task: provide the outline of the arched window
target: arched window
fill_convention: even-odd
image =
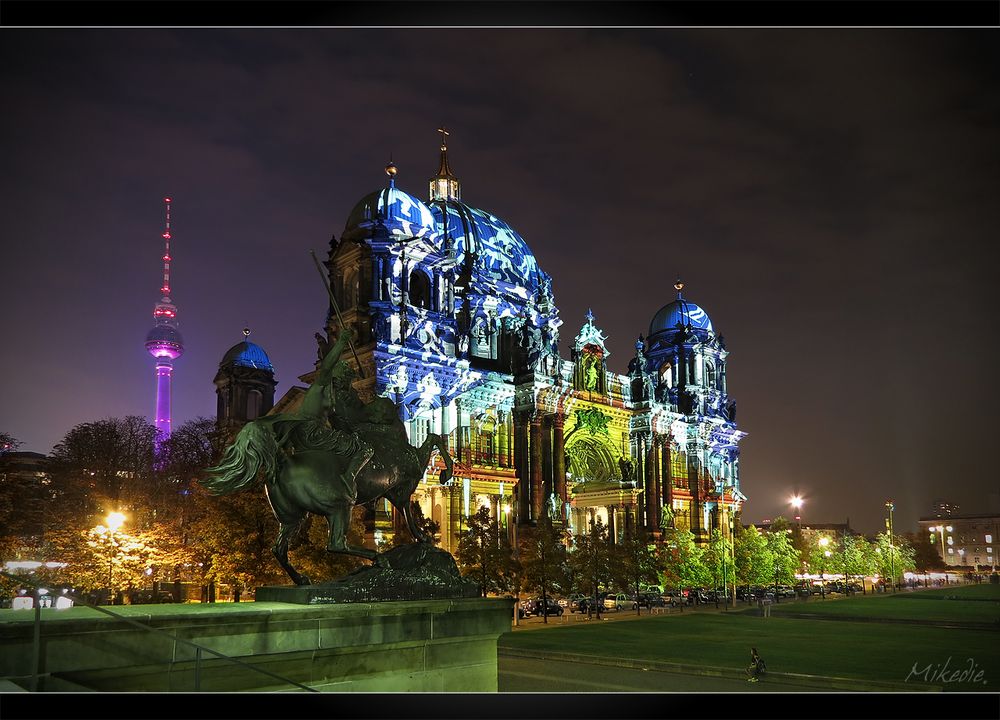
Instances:
[[[412,306],[424,309],[431,309],[431,294],[430,281],[426,274],[419,270],[415,269],[410,275],[409,279],[408,296],[408,302]]]
[[[343,282],[343,300],[342,309],[348,309],[353,307],[356,303],[358,295],[358,274],[356,269],[352,269],[345,274]]]

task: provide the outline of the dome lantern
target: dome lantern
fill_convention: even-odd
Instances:
[[[458,178],[454,176],[448,164],[447,151],[447,137],[450,133],[443,127],[437,130],[442,136],[440,150],[441,156],[438,174],[430,179],[429,184],[430,201],[449,200],[460,200],[460,186]]]

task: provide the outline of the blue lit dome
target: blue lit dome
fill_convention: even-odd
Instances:
[[[424,238],[436,245],[438,234],[434,217],[427,205],[415,197],[391,185],[369,194],[356,204],[350,214],[342,238],[349,240],[359,240],[371,237],[376,224],[376,219],[380,216],[391,238]]]
[[[248,341],[244,341],[235,345],[227,351],[220,364],[220,368],[232,366],[237,366],[265,370],[273,373],[274,369],[265,351],[260,346]]]
[[[526,292],[534,292],[539,285],[540,272],[536,259],[526,243],[517,232],[501,219],[486,211],[474,208],[454,199],[435,201],[431,203],[431,211],[440,228],[439,232],[443,241],[453,241],[456,256],[460,261],[467,252],[476,255],[475,277],[486,286],[496,288],[505,284],[515,291],[519,288]]]
[[[678,299],[666,305],[657,312],[651,322],[649,330],[649,338],[663,334],[676,332],[680,329],[689,325],[696,331],[714,332],[710,318],[704,310],[696,304],[683,298],[678,290]]]

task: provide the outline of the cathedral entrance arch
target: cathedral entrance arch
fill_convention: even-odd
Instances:
[[[566,467],[573,483],[590,482],[602,483],[620,479],[619,459],[621,454],[608,435],[585,433],[574,433],[567,441],[565,450],[566,454]]]

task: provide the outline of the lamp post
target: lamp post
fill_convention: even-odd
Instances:
[[[113,594],[114,590],[113,581],[113,569],[114,561],[117,549],[115,543],[115,533],[123,524],[125,520],[124,514],[117,512],[110,512],[106,519],[106,526],[108,531],[109,545],[109,576],[108,580],[109,594],[109,603],[113,605]]]
[[[894,508],[894,504],[891,499],[886,501],[885,506],[888,510],[888,518],[887,525],[889,534],[890,564],[892,590],[895,592],[896,577],[895,579],[894,556],[893,520],[892,516]]]
[[[821,562],[821,599],[825,599],[825,578],[826,558],[830,558],[831,552],[826,549],[829,543],[829,538],[825,536],[821,536],[818,541],[819,546],[823,549],[822,553],[823,559]]]
[[[789,501],[794,509],[795,513],[794,517],[796,521],[798,530],[801,531],[801,508],[804,501],[802,497],[798,495],[793,495]]]

